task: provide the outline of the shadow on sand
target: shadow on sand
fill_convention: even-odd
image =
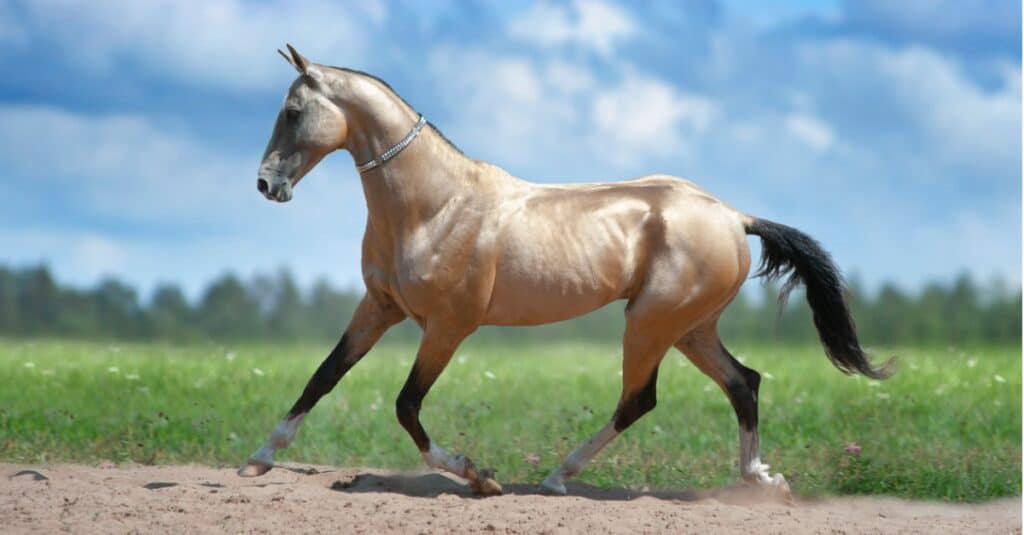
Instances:
[[[709,499],[731,504],[772,503],[785,503],[785,499],[774,492],[743,483],[739,483],[711,490],[640,490],[621,488],[603,488],[577,482],[569,482],[567,496],[606,501],[626,501],[646,497],[668,500],[691,502]],[[414,497],[436,497],[447,494],[470,498],[478,498],[467,485],[439,473],[417,474],[384,474],[362,473],[349,478],[336,480],[330,488],[336,491],[348,493],[391,493]],[[549,495],[537,484],[511,483],[503,485],[504,495]]]

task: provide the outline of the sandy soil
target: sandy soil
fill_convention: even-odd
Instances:
[[[27,466],[0,463],[0,532],[153,533],[408,533],[484,532],[489,533],[833,533],[1021,533],[1021,498],[976,505],[955,505],[872,498],[840,498],[798,502],[789,506],[741,486],[704,492],[603,489],[571,483],[569,497],[542,496],[534,485],[505,485],[505,496],[475,499],[463,484],[436,473],[396,474],[376,470],[299,466],[279,467],[259,479],[241,479],[232,470],[197,466],[90,466],[73,465]]]

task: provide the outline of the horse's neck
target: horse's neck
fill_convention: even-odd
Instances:
[[[512,178],[490,166],[466,157],[429,125],[397,156],[380,166],[361,174],[370,220],[376,229],[396,237],[413,233],[454,201],[479,201],[493,194]],[[420,116],[394,94],[371,81],[357,86],[362,93],[358,100],[356,129],[349,131],[351,139],[348,149],[357,165],[379,156],[409,133]]]
[[[486,195],[486,188],[478,188],[481,172],[480,164],[461,154],[430,127],[426,127],[399,155],[376,169],[362,173],[361,177],[369,215],[376,228],[394,236],[405,235],[415,232],[418,227],[431,219],[453,200],[469,200],[476,196]]]

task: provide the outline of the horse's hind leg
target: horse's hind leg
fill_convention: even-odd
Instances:
[[[769,475],[769,465],[762,464],[759,451],[757,399],[760,381],[760,374],[737,361],[722,344],[717,334],[716,323],[712,321],[696,329],[677,342],[675,346],[689,358],[695,366],[717,383],[729,399],[735,411],[739,425],[740,445],[740,468],[743,479],[753,483],[777,488],[788,496],[790,488],[781,474]]]
[[[445,470],[469,481],[475,492],[482,495],[494,495],[502,493],[502,488],[493,478],[493,474],[488,471],[478,470],[470,459],[462,455],[453,455],[431,441],[419,419],[422,401],[431,387],[447,365],[459,344],[465,338],[465,334],[455,335],[451,330],[443,328],[432,328],[428,325],[424,332],[414,365],[396,401],[396,414],[399,421],[409,434],[418,448],[426,464],[432,468]]]
[[[578,448],[544,480],[541,487],[555,494],[566,494],[565,480],[577,475],[589,461],[609,443],[642,416],[654,408],[656,404],[656,387],[658,367],[667,350],[671,347],[674,337],[666,334],[659,335],[657,328],[649,328],[639,321],[631,321],[627,312],[627,326],[623,341],[623,388],[617,408],[611,420],[587,442]]]

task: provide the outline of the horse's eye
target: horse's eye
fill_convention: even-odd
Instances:
[[[288,109],[285,111],[286,119],[290,122],[294,122],[297,120],[300,113],[298,109]]]

